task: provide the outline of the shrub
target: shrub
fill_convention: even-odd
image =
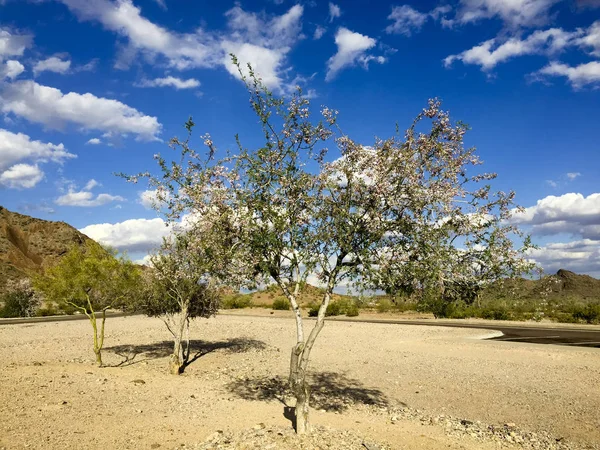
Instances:
[[[283,297],[278,297],[273,301],[272,308],[274,310],[289,310],[291,306],[289,300]]]
[[[57,309],[52,305],[48,305],[48,306],[41,308],[37,310],[36,315],[39,317],[43,317],[57,315],[58,313]]]
[[[377,303],[376,310],[381,313],[389,312],[393,307],[393,303],[390,299],[386,298],[381,298]]]
[[[221,307],[225,309],[243,309],[252,306],[252,300],[249,295],[235,294],[236,295],[227,296],[222,299],[221,303]]]
[[[495,306],[497,307],[491,306],[493,307],[486,307],[481,310],[481,317],[486,319],[499,320],[511,320],[511,315],[509,311],[504,308]]]
[[[572,314],[575,319],[584,321],[591,324],[594,323],[598,323],[600,320],[600,304],[587,304],[586,306],[578,305],[574,310]]]
[[[23,317],[32,317],[36,315],[36,312],[41,303],[41,298],[32,288],[30,280],[24,279],[19,281],[8,284],[9,292],[5,294],[2,298],[4,306],[0,311],[0,317],[10,318]]]
[[[359,307],[357,303],[353,301],[351,302],[350,302],[346,308],[346,309],[345,313],[347,317],[355,317],[359,315]]]
[[[332,316],[336,316],[344,314],[346,310],[345,306],[343,301],[338,300],[330,302],[328,306],[325,314],[327,317]],[[317,317],[320,306],[320,303],[314,303],[309,304],[309,311],[308,313],[309,317]]]

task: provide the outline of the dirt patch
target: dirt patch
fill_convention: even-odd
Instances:
[[[294,340],[293,322],[289,318],[221,316],[210,320],[198,320],[192,325],[193,355],[195,358],[181,377],[168,375],[168,333],[160,321],[141,317],[111,318],[107,323],[105,362],[110,366],[100,369],[93,365],[90,324],[84,321],[13,325],[0,328],[0,448],[61,448],[61,449],[130,448],[199,448],[228,440],[238,446],[221,448],[285,448],[280,437],[295,439],[285,410],[288,401],[285,378],[289,365],[289,352]],[[360,447],[363,443],[390,449],[592,448],[600,441],[600,353],[596,349],[521,344],[477,340],[486,330],[328,322],[314,351],[312,379],[315,398],[310,418],[315,427],[325,427],[321,442],[307,440],[303,448],[339,440]],[[256,441],[260,447],[242,447],[243,441]]]

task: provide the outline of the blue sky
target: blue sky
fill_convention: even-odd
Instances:
[[[98,0],[0,0],[0,204],[11,210],[50,220],[67,221],[92,237],[142,258],[165,234],[163,221],[148,206],[152,193],[143,185],[131,185],[114,176],[114,172],[134,173],[155,169],[153,154],[168,151],[167,139],[184,133],[182,125],[191,114],[197,124],[197,144],[201,144],[200,135],[209,132],[220,149],[234,148],[235,132],[248,144],[256,142],[256,121],[249,107],[246,93],[226,54],[235,52],[242,62],[251,62],[274,91],[285,95],[298,84],[311,96],[315,107],[326,105],[340,111],[340,126],[365,145],[392,134],[396,123],[405,128],[431,97],[439,97],[454,119],[465,121],[472,127],[466,142],[477,147],[486,171],[498,172],[495,189],[517,191],[517,202],[528,209],[514,220],[530,231],[540,248],[531,255],[550,272],[562,267],[600,277],[600,141],[596,138],[600,120],[600,0],[475,0],[388,2],[270,0],[266,1]]]

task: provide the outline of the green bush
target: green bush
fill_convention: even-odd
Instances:
[[[278,297],[273,301],[272,308],[274,310],[289,310],[291,307],[290,303],[288,299],[283,297]]]
[[[505,308],[500,307],[496,306],[490,306],[481,310],[480,315],[483,319],[502,320],[511,320],[511,315],[509,311]]]
[[[224,309],[243,309],[252,306],[252,300],[249,295],[237,294],[224,297],[221,302],[221,307]]]
[[[584,321],[591,324],[598,323],[600,320],[600,304],[590,304],[584,305],[579,305],[574,308],[572,315],[576,320]]]
[[[378,312],[383,313],[388,312],[392,309],[394,305],[392,301],[390,299],[386,298],[381,298],[377,303],[377,304],[376,308]]]
[[[359,315],[359,307],[357,303],[358,302],[351,301],[346,308],[345,313],[346,317],[355,317]]]
[[[338,316],[346,313],[346,306],[343,301],[338,300],[330,302],[327,308],[325,315],[326,317],[333,316]],[[309,305],[309,309],[308,313],[309,317],[318,317],[318,312],[320,308],[320,303],[314,302]]]
[[[58,315],[58,311],[57,310],[53,305],[49,305],[49,306],[41,308],[37,310],[36,314],[38,317],[42,317]]]
[[[9,318],[26,317],[30,317],[34,316],[40,302],[32,290],[28,289],[19,289],[5,294],[1,299],[4,304],[4,307],[0,309],[0,317]]]

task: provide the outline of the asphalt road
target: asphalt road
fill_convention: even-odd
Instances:
[[[366,323],[375,323],[409,325],[435,326],[494,330],[501,331],[504,335],[490,340],[506,341],[518,343],[552,344],[556,345],[577,346],[592,348],[600,348],[600,330],[585,329],[572,327],[533,327],[525,325],[506,325],[501,322],[482,324],[428,320],[424,321],[406,320],[361,319],[341,318],[331,319],[335,321]],[[29,324],[41,322],[50,322],[88,319],[83,315],[73,315],[69,316],[55,316],[34,318],[0,319],[0,325],[23,324]],[[128,315],[124,313],[109,313],[106,317],[120,317]],[[247,317],[249,315],[239,315]]]

